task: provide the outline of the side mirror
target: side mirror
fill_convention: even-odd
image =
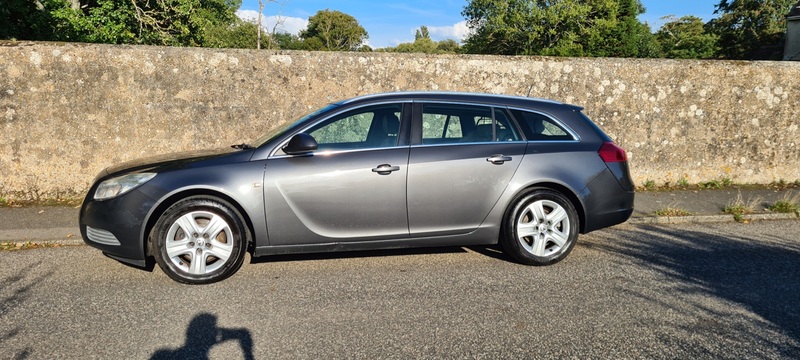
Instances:
[[[284,152],[289,155],[306,155],[314,151],[318,148],[318,144],[315,139],[311,136],[307,134],[303,133],[299,133],[292,137],[285,147],[283,149]]]

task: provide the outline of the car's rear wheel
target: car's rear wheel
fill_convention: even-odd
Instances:
[[[504,221],[502,235],[500,241],[505,252],[514,259],[524,264],[531,265],[547,265],[555,263],[566,257],[571,251],[577,241],[579,224],[579,220],[575,209],[571,201],[562,194],[554,190],[539,188],[526,193],[518,197],[507,212]]]
[[[228,203],[216,198],[204,196],[196,196],[184,199],[169,207],[158,220],[153,230],[155,247],[154,254],[159,267],[172,279],[179,282],[193,284],[206,284],[222,280],[230,276],[240,268],[244,260],[246,248],[246,231],[240,214]]]

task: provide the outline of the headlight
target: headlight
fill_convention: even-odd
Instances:
[[[94,195],[94,200],[103,200],[119,196],[128,192],[150,180],[157,174],[154,173],[132,173],[103,181],[98,187]]]

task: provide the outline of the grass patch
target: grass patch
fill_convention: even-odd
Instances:
[[[733,215],[734,219],[738,222],[745,222],[743,216],[743,215],[747,214],[751,214],[755,212],[763,201],[760,197],[753,198],[749,198],[745,201],[742,197],[741,192],[739,192],[736,198],[723,208],[723,213]]]
[[[662,184],[658,184],[651,180],[647,180],[642,184],[636,187],[636,191],[661,191],[684,190],[712,190],[731,189],[754,190],[782,190],[800,189],[800,180],[792,182],[782,181],[773,182],[768,184],[749,184],[735,183],[732,179],[726,178],[692,184],[685,178],[681,178],[676,183],[666,182]]]
[[[672,217],[688,216],[693,215],[689,211],[677,207],[671,206],[667,206],[669,207],[659,209],[655,211],[655,216]]]
[[[770,183],[768,187],[773,188],[779,190],[784,190],[800,188],[800,180],[797,180],[793,182],[789,182],[783,179],[778,180],[780,181]]]
[[[720,180],[712,180],[708,182],[702,182],[697,185],[702,189],[720,189],[729,188],[735,185],[731,179],[727,178],[724,178]]]
[[[82,198],[59,198],[49,199],[27,200],[16,200],[0,196],[0,207],[23,207],[46,206],[62,206],[75,207],[80,206],[82,202]]]
[[[779,200],[774,204],[769,207],[769,210],[774,212],[781,213],[793,213],[797,214],[800,210],[800,193],[793,194],[790,190],[789,192],[785,193],[783,199]]]
[[[42,248],[46,248],[61,247],[66,245],[55,243],[46,243],[24,242],[0,242],[0,251],[13,251],[35,249]]]

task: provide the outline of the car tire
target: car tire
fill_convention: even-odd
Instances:
[[[528,265],[548,265],[553,264],[565,258],[571,251],[577,241],[579,225],[579,219],[576,211],[571,201],[562,194],[551,189],[537,188],[518,196],[512,203],[504,218],[502,232],[500,241],[505,253],[518,262]]]
[[[247,237],[243,219],[237,210],[227,202],[217,198],[205,196],[194,196],[179,201],[168,208],[157,221],[152,232],[155,246],[153,253],[159,266],[169,277],[178,282],[190,284],[207,284],[222,280],[234,274],[242,266],[247,246]]]

